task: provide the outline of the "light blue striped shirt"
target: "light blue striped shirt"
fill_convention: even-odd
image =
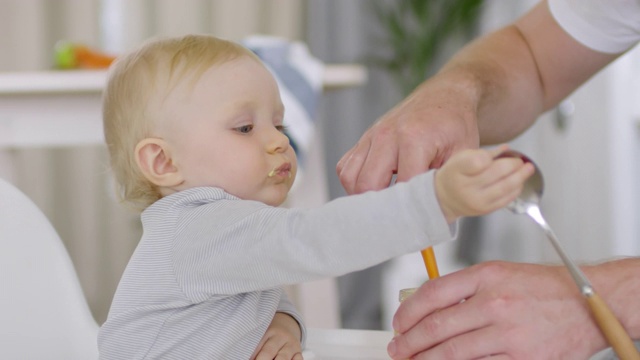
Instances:
[[[114,298],[107,320],[100,330],[99,341],[100,359],[249,359],[277,311],[287,312],[299,321],[304,335],[302,320],[284,294],[281,286],[357,271],[403,254],[414,252],[452,237],[451,230],[442,214],[433,189],[433,171],[381,191],[339,198],[317,208],[295,209],[272,207],[256,201],[241,200],[217,188],[193,188],[162,198],[142,213],[144,233],[124,273]]]

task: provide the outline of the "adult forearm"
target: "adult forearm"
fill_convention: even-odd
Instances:
[[[455,81],[460,86],[465,86],[467,93],[474,95],[468,98],[477,113],[477,121],[481,144],[489,144],[507,141],[520,134],[530,126],[541,113],[552,108],[601,69],[619,56],[619,54],[607,54],[594,51],[579,43],[561,28],[552,16],[546,2],[542,2],[512,24],[478,39],[464,48],[439,72],[438,77]]]
[[[532,58],[527,45],[519,30],[514,26],[509,26],[475,41],[461,51],[439,72],[438,76],[449,78],[460,87],[465,87],[473,109],[476,113],[481,144],[493,144],[510,140],[528,128],[543,110],[543,97],[542,88],[535,63]]]

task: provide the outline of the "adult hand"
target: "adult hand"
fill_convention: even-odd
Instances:
[[[436,76],[420,86],[407,98],[377,121],[361,138],[355,146],[346,153],[337,164],[337,172],[344,189],[350,194],[381,189],[389,185],[393,173],[397,171],[397,181],[405,181],[432,168],[438,168],[456,151],[467,148],[477,148],[479,144],[478,128],[476,122],[475,105],[461,82],[454,82],[453,78]]]
[[[546,3],[542,1],[514,23],[468,44],[452,57],[435,76],[424,82],[405,100],[378,120],[342,158],[337,165],[337,172],[344,188],[350,194],[388,187],[393,172],[397,171],[397,181],[404,181],[431,168],[438,168],[453,153],[465,148],[476,148],[481,144],[494,144],[509,141],[527,129],[541,113],[553,107],[598,71],[620,55],[595,51],[578,42],[559,26],[552,16]]]
[[[486,262],[427,282],[399,306],[393,322],[394,329],[400,333],[388,346],[389,355],[394,359],[475,359],[490,356],[500,359],[585,359],[607,346],[606,342],[592,318],[581,295],[564,267],[502,262]]]

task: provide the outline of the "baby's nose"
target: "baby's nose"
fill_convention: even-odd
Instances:
[[[270,132],[270,134],[267,147],[269,152],[282,152],[288,149],[290,145],[289,139],[285,133],[279,130],[274,128],[274,130]]]

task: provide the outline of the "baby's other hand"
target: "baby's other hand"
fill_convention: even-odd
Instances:
[[[435,174],[435,188],[440,206],[446,219],[450,223],[463,216],[475,216],[487,214],[505,206],[515,199],[521,193],[524,182],[534,173],[534,166],[529,163],[524,163],[521,159],[511,157],[495,158],[509,147],[506,144],[491,150],[476,149],[462,151],[452,156]]]
[[[261,341],[257,347],[251,359],[254,360],[303,360],[301,342],[301,335],[300,326],[296,320],[288,314],[277,312]]]

